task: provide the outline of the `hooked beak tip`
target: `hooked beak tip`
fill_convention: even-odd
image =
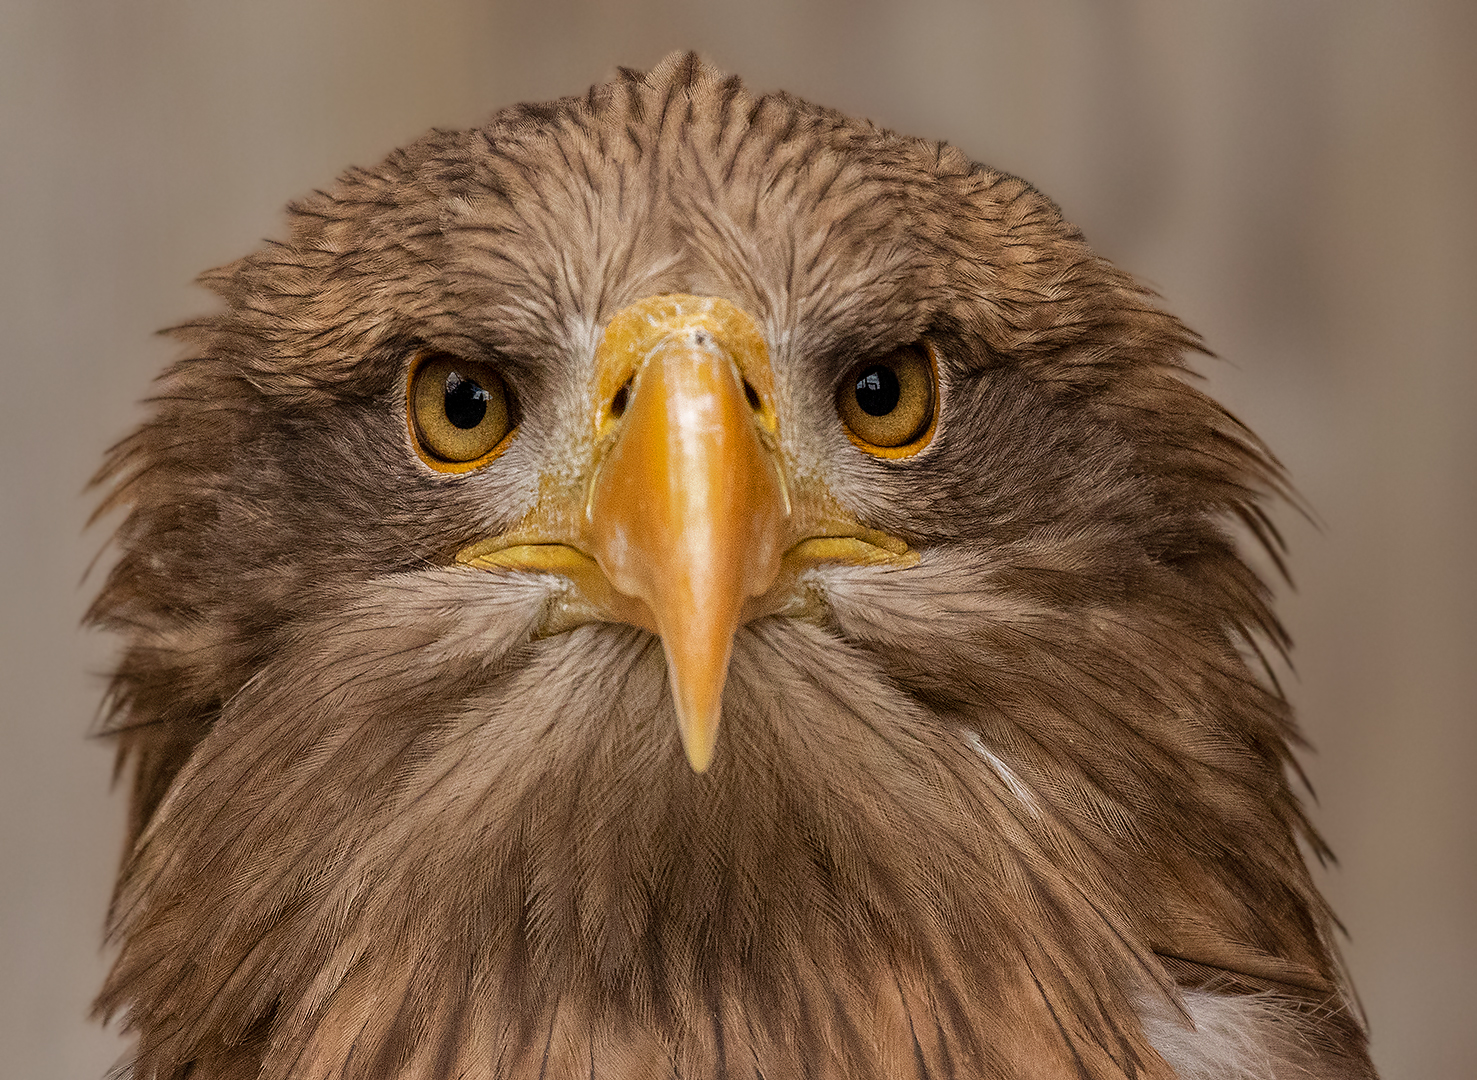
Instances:
[[[663,644],[667,662],[669,682],[681,743],[688,762],[695,773],[705,773],[714,759],[722,709],[722,698],[731,651],[732,630],[720,640],[710,640],[705,644],[719,648],[699,650],[705,655],[674,656],[672,634],[663,635]]]
[[[683,743],[688,762],[694,773],[705,774],[709,768],[713,759],[716,741],[716,718],[709,726],[712,734],[696,738],[692,737],[684,738]]]

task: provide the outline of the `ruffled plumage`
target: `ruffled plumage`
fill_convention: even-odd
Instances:
[[[1322,850],[1285,776],[1297,734],[1285,699],[1247,657],[1287,646],[1262,583],[1235,550],[1232,525],[1279,549],[1263,506],[1287,491],[1279,467],[1253,435],[1181,376],[1198,339],[1086,244],[1035,189],[937,144],[901,137],[783,95],[755,98],[689,56],[570,99],[506,110],[471,132],[436,132],[292,208],[292,236],[205,278],[225,308],[179,330],[192,352],[165,375],[149,423],[115,449],[102,478],[129,513],[94,620],[124,634],[107,723],[134,775],[131,839],[110,922],[119,957],[98,1004],[138,1035],[138,1079],[258,1077],[1157,1077],[1373,1076],[1299,841]],[[905,537],[922,555],[917,567],[820,567],[806,581],[817,602],[804,618],[769,616],[738,631],[713,769],[695,775],[681,754],[659,641],[638,628],[599,622],[540,637],[540,617],[566,586],[558,576],[452,568],[450,554],[528,509],[540,474],[567,467],[579,397],[603,323],[633,299],[667,290],[724,296],[754,315],[774,356],[785,452],[872,527]],[[525,395],[521,434],[495,467],[446,482],[418,471],[396,403],[408,352],[425,343],[501,362]],[[935,445],[909,461],[865,460],[835,432],[833,382],[852,356],[926,335],[938,347],[945,397]]]

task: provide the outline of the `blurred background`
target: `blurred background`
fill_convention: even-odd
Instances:
[[[649,68],[671,49],[694,48],[759,91],[782,88],[908,133],[951,140],[972,157],[1026,177],[1057,200],[1098,249],[1152,285],[1221,358],[1201,362],[1210,389],[1261,433],[1286,463],[1320,524],[1284,510],[1297,591],[1282,589],[1280,608],[1297,643],[1291,691],[1313,749],[1303,760],[1319,796],[1313,815],[1342,861],[1318,877],[1348,929],[1346,954],[1372,1025],[1374,1055],[1386,1079],[1472,1077],[1477,1056],[1477,544],[1477,197],[1477,5],[1467,0],[1206,0],[709,2],[641,0],[253,0],[3,0],[0,4],[0,393],[3,495],[0,631],[0,1056],[6,1076],[35,1080],[100,1078],[124,1046],[85,1017],[108,962],[99,940],[121,832],[122,796],[110,793],[111,750],[89,737],[111,644],[77,626],[97,581],[80,581],[106,530],[82,531],[93,499],[82,488],[107,447],[138,422],[150,379],[176,352],[153,332],[211,307],[191,278],[283,233],[282,204],[434,126],[472,126],[503,104],[577,93],[622,65]]]

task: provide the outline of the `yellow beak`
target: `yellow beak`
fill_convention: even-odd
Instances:
[[[645,603],[663,643],[682,742],[692,769],[705,772],[713,757],[732,642],[747,599],[766,593],[777,577],[786,545],[789,506],[784,477],[775,453],[771,371],[764,341],[749,316],[722,299],[672,295],[648,298],[620,312],[608,326],[596,356],[605,450],[589,489],[586,511],[591,553],[615,590]]]
[[[662,639],[681,740],[691,768],[702,773],[712,763],[734,634],[743,622],[768,614],[805,615],[814,601],[803,580],[808,568],[828,563],[907,568],[919,560],[905,541],[861,526],[811,477],[792,491],[779,459],[774,379],[765,341],[751,317],[723,299],[674,294],[648,297],[622,310],[608,323],[596,352],[586,470],[542,475],[538,502],[512,530],[467,545],[455,558],[470,567],[558,574],[573,584],[546,612],[540,631],[554,634],[588,621],[620,621],[655,632]]]

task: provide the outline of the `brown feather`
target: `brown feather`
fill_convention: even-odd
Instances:
[[[164,376],[151,421],[116,449],[102,475],[110,504],[128,505],[119,561],[92,613],[128,642],[113,680],[109,726],[134,773],[131,844],[111,915],[118,959],[97,1006],[136,1033],[139,1080],[193,1077],[1089,1077],[1373,1076],[1331,945],[1331,919],[1297,848],[1318,842],[1286,778],[1296,731],[1282,694],[1247,667],[1257,643],[1287,648],[1263,584],[1237,553],[1229,528],[1238,521],[1280,556],[1263,504],[1287,491],[1280,468],[1256,438],[1183,377],[1197,338],[1086,244],[1040,193],[943,145],[902,137],[783,95],[756,98],[687,55],[553,104],[515,106],[474,131],[436,132],[292,207],[291,237],[204,278],[226,308],[178,330],[193,352]],[[451,569],[452,552],[515,521],[535,497],[536,476],[563,463],[600,327],[638,297],[676,291],[724,296],[754,315],[771,345],[788,455],[815,468],[863,523],[908,538],[923,558],[910,570],[831,566],[812,572],[822,619],[763,618],[737,635],[716,762],[700,777],[682,758],[659,643],[634,627],[594,623],[546,638],[534,633],[559,578]],[[499,467],[444,482],[417,469],[395,403],[409,354],[422,345],[497,360],[532,407]],[[863,459],[831,425],[835,381],[851,362],[928,335],[941,357],[945,412],[930,450],[906,461]]]

